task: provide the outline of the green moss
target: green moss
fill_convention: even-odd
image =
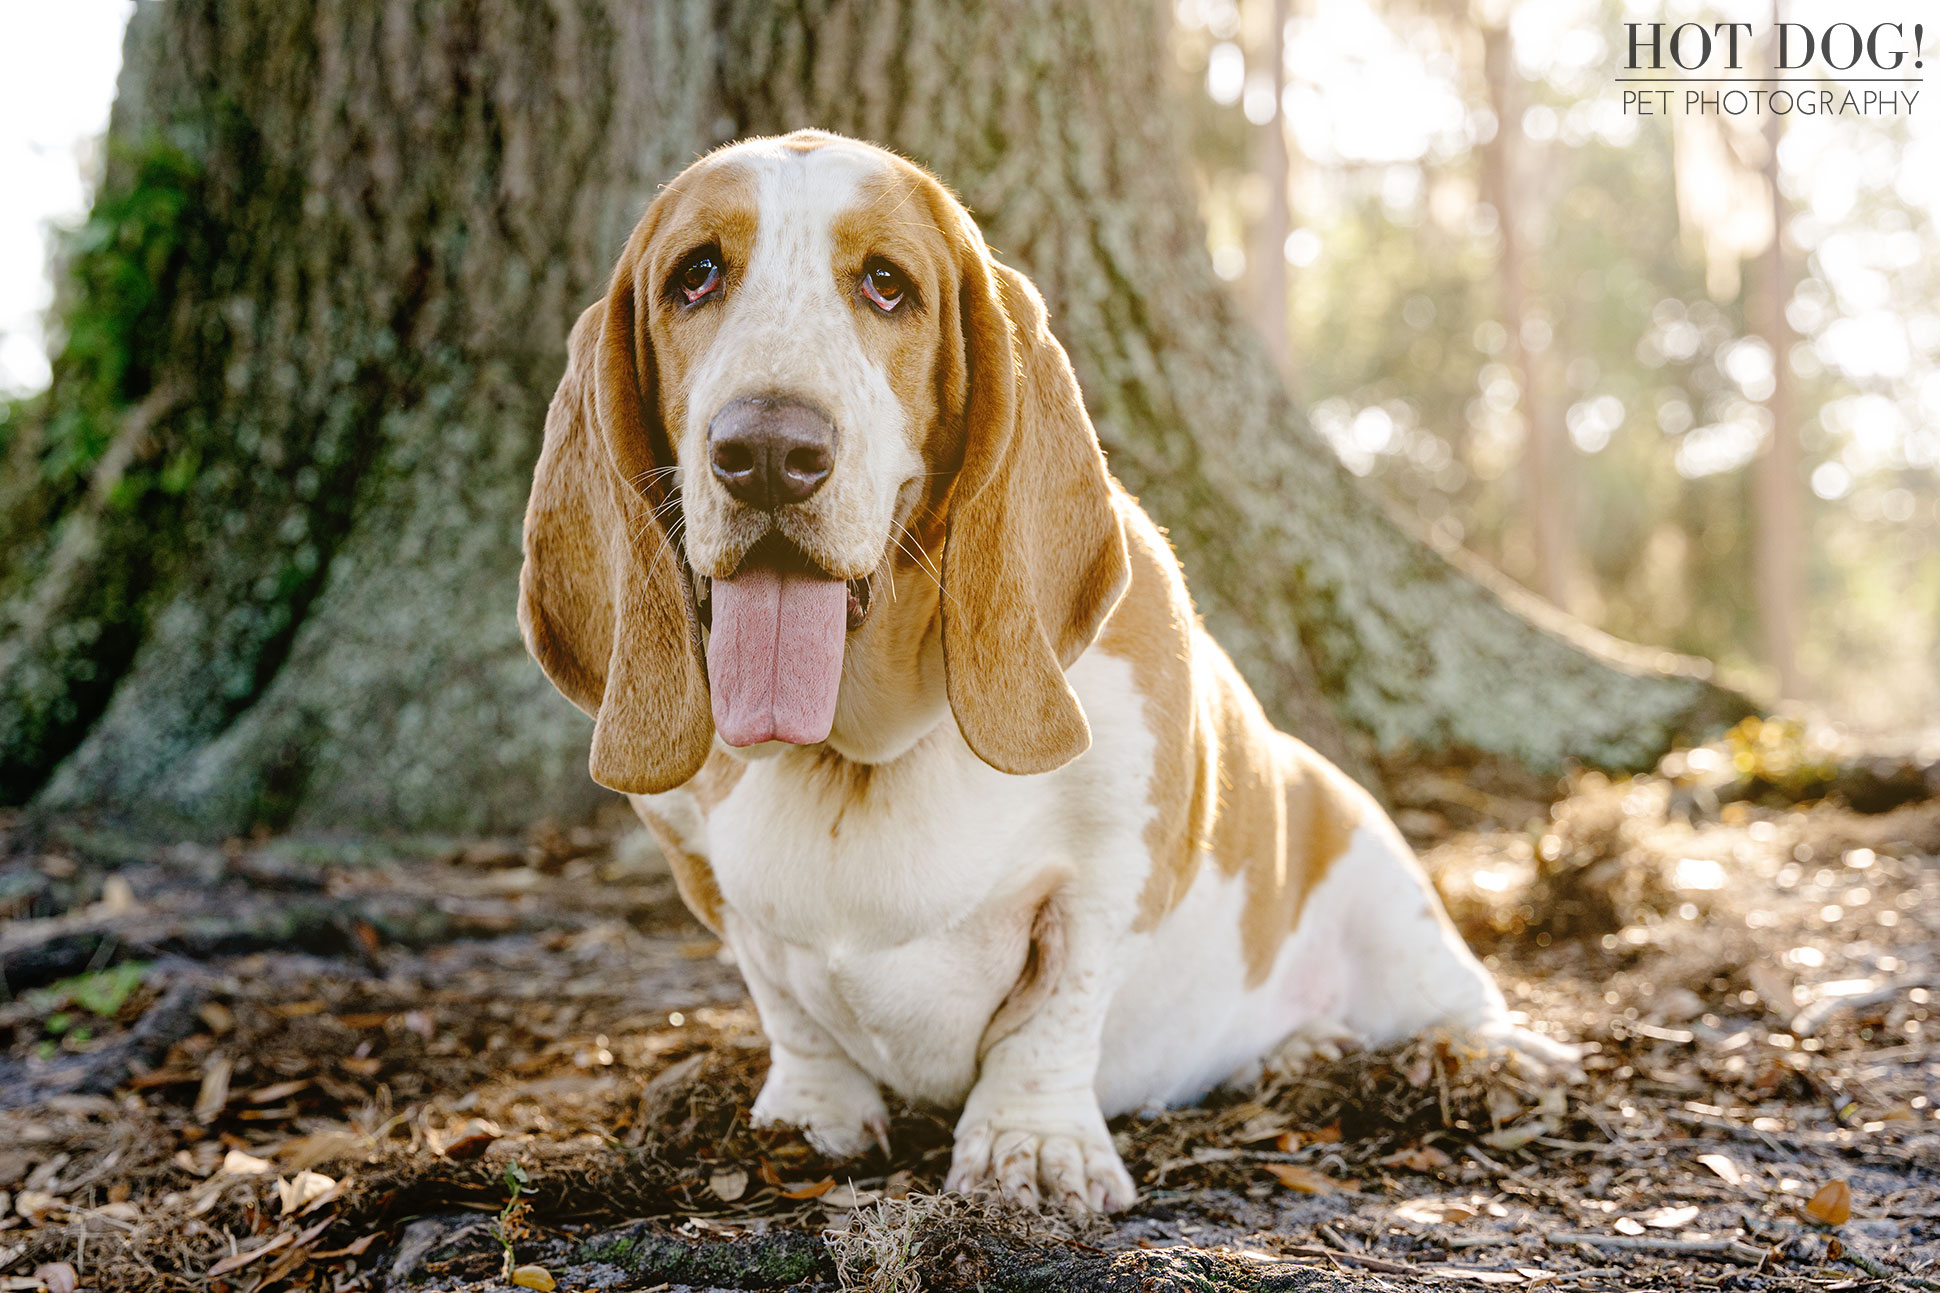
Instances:
[[[609,1232],[586,1242],[574,1252],[574,1262],[602,1262],[617,1266],[644,1280],[753,1289],[782,1289],[835,1280],[835,1268],[824,1243],[814,1236],[784,1230],[725,1242],[688,1242],[657,1231],[648,1222],[617,1232]]]
[[[112,444],[124,410],[148,393],[166,340],[171,281],[182,265],[194,230],[199,168],[186,152],[159,138],[135,146],[116,145],[110,161],[111,182],[97,197],[85,222],[65,238],[60,257],[65,269],[54,321],[61,343],[55,358],[41,461],[42,474],[56,486],[76,484],[91,472]],[[148,484],[131,474],[117,485],[115,503],[132,504]],[[182,469],[172,461],[161,474],[179,483]]]

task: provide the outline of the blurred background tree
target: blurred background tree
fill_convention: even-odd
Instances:
[[[1581,129],[1530,76],[1516,25],[1533,6],[1490,16],[1478,29],[1450,14],[1340,9],[1374,44],[1403,44],[1430,99],[1409,114],[1414,151],[1340,147],[1354,125],[1324,101],[1354,55],[1327,25],[1336,19],[1274,1],[1146,6],[852,0],[809,7],[755,0],[720,3],[171,0],[141,7],[130,29],[105,171],[91,214],[68,244],[52,383],[0,423],[0,797],[210,830],[334,826],[491,827],[586,807],[585,726],[524,659],[510,613],[528,469],[576,310],[598,292],[621,239],[657,184],[728,138],[818,124],[898,146],[957,186],[1000,254],[1034,276],[1070,349],[1114,469],[1172,532],[1211,628],[1233,652],[1270,712],[1367,776],[1372,757],[1498,756],[1552,776],[1570,761],[1645,765],[1744,705],[1669,651],[1628,649],[1557,614],[1526,608],[1541,628],[1389,520],[1340,464],[1375,481],[1440,547],[1492,583],[1463,545],[1594,619],[1669,647],[1730,652],[1746,608],[1679,580],[1694,568],[1728,590],[1741,547],[1727,498],[1664,487],[1678,476],[1735,478],[1758,397],[1736,311],[1692,292],[1662,155],[1591,134],[1618,129],[1591,103]],[[1689,428],[1675,457],[1617,435],[1638,411],[1682,404]],[[1582,496],[1547,494],[1565,476],[1558,409],[1579,452],[1613,452]],[[1218,277],[1246,276],[1246,233],[1284,255],[1259,279],[1251,314]],[[1548,428],[1552,459],[1517,476],[1531,418]],[[1313,425],[1289,396],[1279,370],[1295,371],[1315,400]],[[1250,86],[1241,29],[1275,62]],[[1309,122],[1344,122],[1345,136],[1307,138]],[[1686,598],[1688,616],[1652,602],[1661,591]]]
[[[1442,548],[1468,550],[1553,602],[1620,637],[1708,657],[1742,687],[1869,727],[1903,729],[1940,709],[1940,283],[1940,122],[1923,102],[1910,118],[1625,116],[1615,84],[1624,22],[1701,17],[1772,25],[1772,0],[1728,0],[1705,10],[1594,0],[1296,0],[1282,39],[1255,34],[1271,0],[1177,0],[1180,74],[1203,87],[1192,129],[1215,266],[1253,301],[1280,266],[1262,267],[1258,229],[1275,222],[1260,192],[1262,169],[1228,143],[1266,115],[1257,90],[1274,74],[1287,80],[1280,118],[1293,144],[1288,357],[1314,424],[1351,468]],[[1901,21],[1891,6],[1795,0],[1782,17],[1810,23]],[[1757,49],[1743,75],[1764,75]]]

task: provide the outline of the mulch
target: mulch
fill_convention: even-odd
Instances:
[[[495,840],[261,838],[212,847],[18,816],[0,827],[0,1289],[483,1289],[554,1283],[560,1288],[1324,1288],[1494,1284],[1535,1288],[1936,1289],[1940,1273],[1940,775],[1929,752],[1844,749],[1794,725],[1749,724],[1718,745],[1672,755],[1654,775],[1533,788],[1485,767],[1391,770],[1390,791],[1460,927],[1531,1020],[1585,1045],[1587,1081],[1566,1087],[1527,1080],[1440,1038],[1346,1059],[1113,1129],[1143,1197],[1129,1214],[1082,1222],[936,1194],[949,1161],[948,1115],[898,1108],[889,1155],[831,1164],[790,1133],[747,1125],[766,1062],[759,1024],[717,942],[687,917],[653,848],[622,819]]]

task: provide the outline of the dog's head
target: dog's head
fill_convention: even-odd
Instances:
[[[520,618],[530,650],[563,693],[597,719],[590,767],[601,783],[629,792],[657,792],[685,782],[704,761],[716,729],[730,746],[828,739],[845,662],[896,574],[930,566],[925,534],[940,533],[940,640],[948,702],[969,746],[991,766],[1014,774],[1050,771],[1088,748],[1089,728],[1062,672],[1092,640],[1123,588],[1128,568],[1108,478],[1071,369],[1028,282],[991,258],[969,213],[926,171],[875,147],[815,131],[725,147],[687,168],[652,204],[629,240],[605,298],[580,317],[551,412],[526,518]]]

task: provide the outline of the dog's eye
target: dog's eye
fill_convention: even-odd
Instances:
[[[874,306],[885,314],[894,312],[912,292],[905,276],[886,261],[877,258],[869,261],[864,270],[862,278],[862,293]]]
[[[710,246],[699,250],[689,256],[675,275],[675,286],[687,304],[693,304],[718,291],[722,283],[721,257],[717,249]]]

